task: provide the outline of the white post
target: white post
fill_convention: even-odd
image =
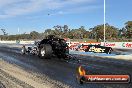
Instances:
[[[18,35],[20,31],[19,27],[18,26]]]
[[[106,42],[105,37],[105,22],[106,24],[105,19],[105,0],[104,1],[104,47],[105,45],[105,40]]]

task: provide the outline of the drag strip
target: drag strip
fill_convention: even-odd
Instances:
[[[24,55],[24,56],[19,53],[19,50],[15,50],[7,47],[6,48],[0,47],[0,71],[2,74],[0,79],[5,80],[2,78],[7,77],[7,80],[13,81],[14,82],[10,82],[10,84],[15,82],[15,83],[19,85],[17,88],[23,87],[24,83],[26,83],[24,88],[28,88],[33,87],[38,88],[35,86],[41,84],[43,84],[37,87],[40,88],[81,88],[122,88],[130,88],[131,84],[87,84],[81,85],[77,83],[76,78],[76,71],[78,66],[80,65],[84,65],[90,74],[102,74],[100,73],[107,74],[117,74],[115,73],[125,74],[129,73],[130,75],[132,72],[132,71],[127,69],[126,72],[124,69],[115,67],[113,66],[109,66],[105,64],[96,63],[99,61],[93,62],[80,60],[79,62],[73,60],[69,61],[59,60],[58,58],[54,57],[51,59],[41,59],[36,56],[30,55]],[[13,79],[19,80],[18,83],[16,83]],[[5,76],[8,74],[10,76]],[[6,83],[4,84],[7,86],[8,86]],[[12,76],[14,78],[12,79],[11,78]],[[29,81],[29,82],[27,81],[28,79]],[[37,84],[36,85],[32,85],[35,84]]]

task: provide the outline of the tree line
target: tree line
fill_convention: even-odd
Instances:
[[[5,29],[1,29],[1,30],[3,33],[3,35],[0,35],[0,39],[3,40],[31,40],[42,39],[46,37],[48,35],[55,35],[62,38],[77,39],[94,39],[98,42],[99,41],[103,41],[104,35],[104,24],[100,24],[102,25],[93,26],[95,27],[87,29],[83,26],[79,27],[81,28],[71,29],[69,28],[68,25],[61,26],[59,25],[54,26],[52,29],[47,29],[42,33],[36,32],[38,31],[33,31],[28,34],[22,33],[24,34],[11,35],[7,34]],[[124,27],[120,29],[108,24],[108,23],[105,24],[106,34],[106,40],[112,40],[114,41],[118,39],[131,40],[132,38],[132,21],[128,21],[126,22]]]

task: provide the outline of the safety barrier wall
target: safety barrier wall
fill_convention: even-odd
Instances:
[[[0,43],[4,43],[11,44],[34,44],[34,41],[0,41]]]
[[[132,42],[105,42],[105,46],[108,47],[117,48],[121,48],[132,49]],[[104,42],[67,42],[67,43],[69,47],[74,48],[78,46],[79,45],[100,45],[104,46]],[[35,41],[0,41],[0,43],[4,43],[13,44],[34,44]]]
[[[105,46],[115,48],[121,48],[132,49],[132,42],[107,42],[106,41]],[[101,45],[104,45],[104,42],[101,42]]]
[[[7,43],[12,44],[17,42],[15,41],[0,41],[0,43]]]
[[[99,45],[104,46],[104,45],[107,47],[118,48],[131,49],[132,49],[132,42],[105,42],[105,45],[104,43],[104,42],[71,42],[69,43],[68,41],[69,47],[71,46],[72,47],[77,47],[79,45]]]

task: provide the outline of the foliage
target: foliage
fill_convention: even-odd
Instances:
[[[35,31],[30,32],[29,34],[25,34],[9,35],[8,34],[5,29],[1,29],[1,30],[3,33],[3,35],[0,35],[0,39],[3,40],[31,40],[42,39],[46,37],[48,35],[55,35],[62,38],[69,38],[73,40],[83,40],[81,39],[90,40],[88,39],[92,40],[96,39],[96,41],[103,41],[104,35],[104,25],[102,24],[100,25],[94,26],[93,28],[89,28],[89,30],[85,29],[85,27],[83,26],[78,27],[80,28],[73,29],[69,29],[69,26],[67,25],[62,25],[64,26],[58,25],[55,26],[51,29],[46,29],[43,33],[39,33]],[[106,40],[110,41],[111,40],[116,41],[118,37],[119,41],[124,40],[130,40],[131,37],[132,39],[132,21],[127,21],[129,22],[126,22],[124,27],[121,29],[119,29],[115,27],[108,24],[105,24],[106,28],[105,28],[106,33],[105,37],[106,35]],[[129,39],[126,39],[127,38]]]
[[[8,35],[8,32],[7,34],[5,29],[1,29],[1,30],[3,33],[3,35]]]
[[[132,21],[129,21],[125,23],[126,35],[125,34],[126,38],[132,38]]]
[[[32,31],[30,34],[31,39],[38,39],[39,37],[39,33],[35,31]]]
[[[90,33],[90,38],[95,39],[98,41],[101,40],[103,40],[104,36],[104,25],[98,25],[93,28],[91,28],[92,31]],[[105,24],[105,35],[106,39],[108,39],[117,38],[118,36],[118,28],[115,28],[115,27],[108,24]]]

